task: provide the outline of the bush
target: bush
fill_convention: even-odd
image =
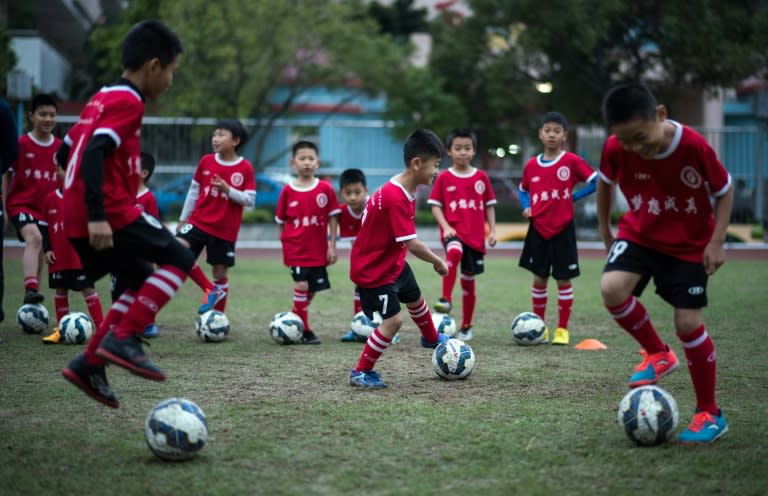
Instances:
[[[242,222],[244,224],[270,224],[274,223],[274,212],[269,209],[263,208],[256,208],[252,209],[243,211]]]

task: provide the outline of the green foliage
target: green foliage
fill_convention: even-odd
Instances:
[[[274,211],[264,208],[256,208],[252,209],[244,210],[242,218],[242,224],[274,224]]]
[[[520,135],[533,126],[541,113],[554,109],[564,112],[572,122],[600,122],[600,101],[607,89],[619,80],[643,78],[660,89],[673,86],[708,88],[731,85],[765,67],[765,28],[768,23],[768,6],[763,2],[724,3],[716,0],[681,2],[598,0],[540,2],[536,0],[474,0],[471,4],[473,14],[458,25],[438,19],[432,29],[435,39],[430,63],[432,71],[445,78],[447,91],[456,95],[488,143],[508,143],[510,135]],[[535,82],[551,82],[554,90],[549,94],[537,93]]]
[[[7,82],[6,78],[8,73],[14,69],[17,61],[17,57],[10,47],[10,37],[8,33],[8,26],[4,23],[0,23],[0,95],[5,97],[7,89]]]
[[[390,5],[383,5],[377,1],[373,1],[368,8],[368,12],[376,21],[379,25],[381,33],[391,34],[399,42],[407,42],[410,35],[417,32],[426,32],[428,27],[427,18],[427,8],[422,8],[416,9],[413,5],[413,0],[396,0]]]
[[[351,319],[353,291],[346,254],[328,271],[334,289],[317,293],[310,310],[315,330],[324,342],[319,346],[277,346],[265,332],[272,314],[290,308],[293,283],[279,257],[250,260],[243,249],[229,275],[230,290],[227,313],[233,327],[228,340],[219,344],[204,344],[194,335],[193,322],[201,291],[188,282],[157,318],[162,334],[144,349],[169,377],[165,383],[148,382],[117,367],[107,367],[109,380],[122,405],[119,410],[109,409],[91,400],[60,377],[60,370],[82,346],[40,344],[40,337],[22,334],[12,320],[13,311],[22,298],[22,284],[6,284],[6,319],[1,328],[3,356],[0,365],[3,448],[0,452],[0,484],[4,496],[40,494],[147,495],[161,494],[378,495],[414,494],[551,495],[642,494],[764,495],[768,454],[764,409],[768,380],[764,371],[768,351],[767,310],[762,284],[768,274],[767,264],[746,260],[728,261],[709,282],[710,307],[704,312],[707,329],[718,349],[718,399],[730,421],[730,431],[712,447],[679,446],[669,443],[656,448],[637,448],[616,425],[616,409],[633,366],[640,361],[637,344],[616,326],[603,306],[598,289],[603,257],[581,259],[582,276],[574,281],[576,303],[571,320],[572,345],[585,338],[599,338],[609,349],[595,352],[548,346],[526,348],[513,345],[508,328],[513,316],[530,308],[530,274],[518,267],[516,257],[487,256],[485,273],[475,278],[478,292],[473,347],[478,359],[476,371],[465,381],[441,381],[432,370],[429,351],[418,346],[418,330],[405,314],[401,342],[388,348],[376,366],[390,387],[381,391],[358,391],[345,382],[363,347],[337,341]],[[173,396],[193,399],[205,412],[209,422],[209,441],[197,459],[183,463],[161,462],[150,453],[144,440],[143,422],[152,405]],[[660,383],[679,403],[682,428],[690,421],[695,400],[688,373],[683,366]],[[642,300],[661,334],[684,361],[683,350],[674,335],[670,308],[648,288]],[[409,259],[427,301],[432,302],[440,295],[441,281],[429,264]],[[21,260],[5,253],[6,281],[22,281]],[[548,315],[551,328],[557,320],[557,292],[550,283]],[[71,294],[72,309],[85,311],[81,297]],[[110,294],[106,279],[97,286],[101,295]]]

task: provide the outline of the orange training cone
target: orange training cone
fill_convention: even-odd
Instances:
[[[576,345],[575,344],[575,349],[582,350],[598,350],[607,349],[607,346],[598,340],[596,339],[590,338],[582,341]]]

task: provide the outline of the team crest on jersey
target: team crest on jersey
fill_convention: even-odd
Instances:
[[[294,207],[298,206],[299,202],[296,200],[292,200],[294,201],[289,202],[289,207]]]
[[[448,186],[446,189],[447,192],[452,192],[456,190],[457,189],[456,186],[450,185],[452,186]]]
[[[233,186],[240,186],[243,184],[244,180],[242,173],[238,172],[234,172],[231,177],[231,181]]]
[[[687,186],[693,189],[698,189],[702,184],[702,179],[698,172],[694,168],[693,166],[686,166],[681,170],[680,177],[683,183]]]
[[[474,189],[477,193],[482,195],[485,192],[486,188],[485,183],[481,180],[477,180],[474,185]]]
[[[325,193],[321,193],[317,195],[316,200],[317,204],[320,208],[324,208],[328,203],[328,198],[326,194]]]
[[[558,168],[557,172],[557,176],[561,181],[565,181],[569,180],[571,173],[570,169],[566,166],[562,166]]]

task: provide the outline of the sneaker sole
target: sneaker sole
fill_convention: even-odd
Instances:
[[[670,374],[675,371],[679,368],[679,360],[675,364],[653,380],[647,380],[637,381],[628,385],[630,389],[636,388],[641,386],[650,385],[656,384],[660,379]]]
[[[368,386],[357,383],[350,381],[349,384],[353,387],[355,387],[367,390],[374,389],[383,389],[387,388],[387,385],[375,386]]]
[[[678,439],[676,444],[681,445],[707,445],[713,443],[724,435],[728,432],[728,425],[726,425],[724,429],[719,432],[719,434],[712,439],[706,442],[702,441],[690,441],[682,440]]]
[[[152,371],[135,366],[134,364],[122,358],[117,356],[102,348],[98,348],[95,353],[98,357],[108,361],[127,370],[131,373],[140,377],[159,382],[167,380],[164,374]]]
[[[110,401],[96,393],[80,379],[78,375],[69,369],[66,368],[62,370],[62,376],[76,387],[82,391],[88,396],[102,404],[115,409],[119,408],[119,403],[116,401]]]

